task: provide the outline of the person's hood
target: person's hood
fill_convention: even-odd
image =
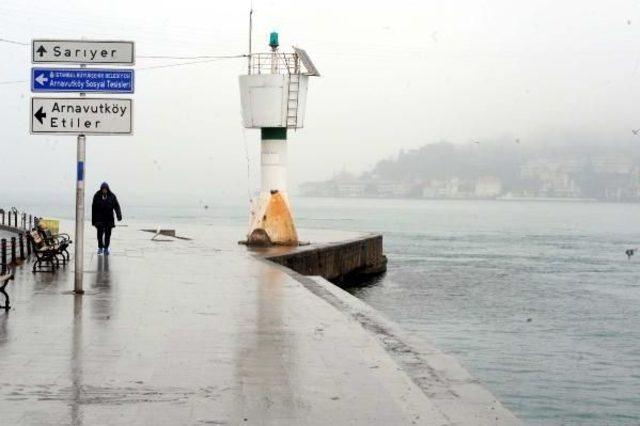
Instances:
[[[100,190],[104,189],[106,188],[108,192],[111,192],[108,183],[104,182],[100,185]]]

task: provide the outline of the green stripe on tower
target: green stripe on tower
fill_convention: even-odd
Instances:
[[[287,140],[287,129],[283,127],[282,128],[278,127],[272,127],[268,128],[261,128],[261,140]]]

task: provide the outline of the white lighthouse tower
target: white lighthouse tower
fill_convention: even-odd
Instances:
[[[250,226],[246,243],[250,245],[298,245],[298,237],[287,193],[287,130],[303,128],[309,76],[320,76],[317,70],[304,50],[294,47],[293,52],[285,53],[279,50],[278,33],[272,32],[270,38],[271,53],[253,53],[249,55],[248,75],[239,76],[243,123],[245,128],[261,129],[261,186],[259,198],[255,200],[251,208]]]

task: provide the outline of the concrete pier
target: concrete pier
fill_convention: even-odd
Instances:
[[[302,246],[283,253],[265,255],[266,259],[284,266],[303,275],[317,275],[338,284],[350,279],[360,280],[386,271],[387,260],[383,252],[383,237],[379,235],[364,235],[338,242],[320,243],[314,243],[307,246]]]
[[[193,240],[165,238],[151,242],[152,235],[138,230],[154,228],[154,223],[129,223],[129,227],[116,229],[112,238],[113,254],[107,258],[87,252],[84,296],[73,296],[73,266],[53,274],[33,274],[26,268],[19,268],[9,289],[14,310],[0,313],[0,424],[21,425],[110,425],[327,425],[389,425],[518,424],[518,420],[456,362],[428,343],[415,341],[372,309],[320,277],[307,277],[260,258],[235,242],[242,229],[172,224],[178,233]],[[88,232],[86,247],[93,247],[93,233]]]

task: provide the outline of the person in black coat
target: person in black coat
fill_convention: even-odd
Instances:
[[[122,221],[121,209],[116,196],[110,189],[108,183],[104,182],[100,185],[100,190],[95,193],[92,204],[92,225],[97,228],[98,250],[98,254],[108,255],[109,251],[110,239],[112,230],[115,226],[114,211],[118,221]]]

